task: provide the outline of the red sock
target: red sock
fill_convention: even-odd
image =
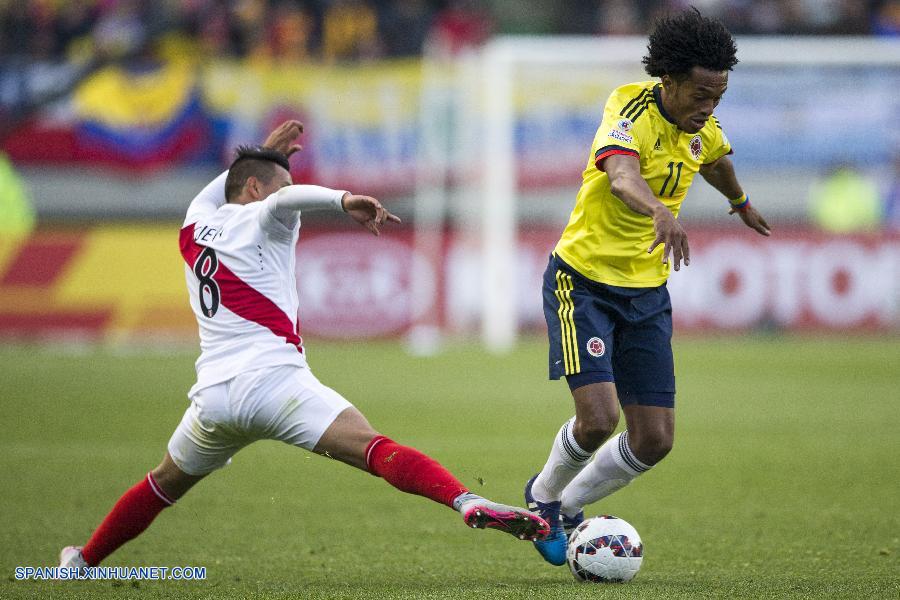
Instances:
[[[438,462],[417,450],[411,447],[400,445],[385,436],[376,436],[369,444],[366,451],[366,463],[371,473],[384,479],[390,484],[401,491],[426,497],[442,504],[452,507],[453,500],[461,494],[465,493],[469,490]]]
[[[118,548],[144,531],[161,511],[174,503],[161,489],[149,473],[146,477],[123,494],[83,548],[81,553],[88,565],[95,566]]]

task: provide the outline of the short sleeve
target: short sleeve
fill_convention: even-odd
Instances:
[[[705,144],[707,150],[702,160],[703,164],[708,164],[712,163],[726,155],[733,154],[733,150],[727,137],[724,132],[720,123],[717,118],[712,116],[704,130]]]
[[[642,137],[646,136],[645,126],[649,119],[637,120],[646,112],[648,104],[652,101],[652,88],[632,88],[632,92],[618,90],[611,95],[605,106],[603,119],[595,137],[593,163],[599,170],[603,170],[603,161],[610,156],[618,154],[640,158]]]

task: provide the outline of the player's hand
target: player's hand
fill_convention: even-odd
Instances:
[[[730,209],[729,214],[737,213],[745,224],[762,235],[770,237],[771,229],[765,220],[755,208],[751,204],[743,210]]]
[[[385,209],[378,200],[372,197],[359,195],[354,195],[347,193],[342,200],[342,205],[345,211],[357,222],[361,224],[376,236],[380,235],[380,227],[386,222],[402,223],[400,219]]]
[[[303,131],[303,124],[295,120],[287,120],[270,133],[263,145],[266,147],[274,149],[284,154],[289,157],[294,153],[302,149],[302,146],[294,143]]]
[[[686,267],[690,262],[690,254],[687,235],[672,213],[668,208],[663,207],[654,214],[653,219],[656,237],[647,252],[651,254],[659,244],[663,243],[662,263],[668,264],[670,251],[674,262],[674,270],[679,272],[682,259]]]

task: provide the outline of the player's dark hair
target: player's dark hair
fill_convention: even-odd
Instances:
[[[659,19],[649,36],[648,55],[643,57],[642,61],[648,74],[656,78],[666,74],[675,77],[687,77],[693,67],[700,67],[714,71],[730,71],[738,62],[736,55],[737,48],[732,35],[720,21],[702,16],[696,8],[671,16]]]
[[[286,155],[274,149],[261,146],[237,146],[235,153],[235,158],[228,170],[225,186],[225,193],[226,201],[230,202],[240,194],[248,178],[252,176],[267,184],[271,181],[276,172],[276,165],[280,166],[289,171],[290,167],[288,159]]]

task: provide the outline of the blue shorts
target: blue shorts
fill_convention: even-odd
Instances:
[[[672,327],[670,298],[665,285],[653,288],[628,288],[602,284],[585,278],[556,256],[552,254],[543,278],[543,304],[549,339],[549,375],[552,380],[565,376],[571,390],[593,383],[614,381],[621,405],[634,404],[674,408],[675,383],[673,356],[671,346]]]

